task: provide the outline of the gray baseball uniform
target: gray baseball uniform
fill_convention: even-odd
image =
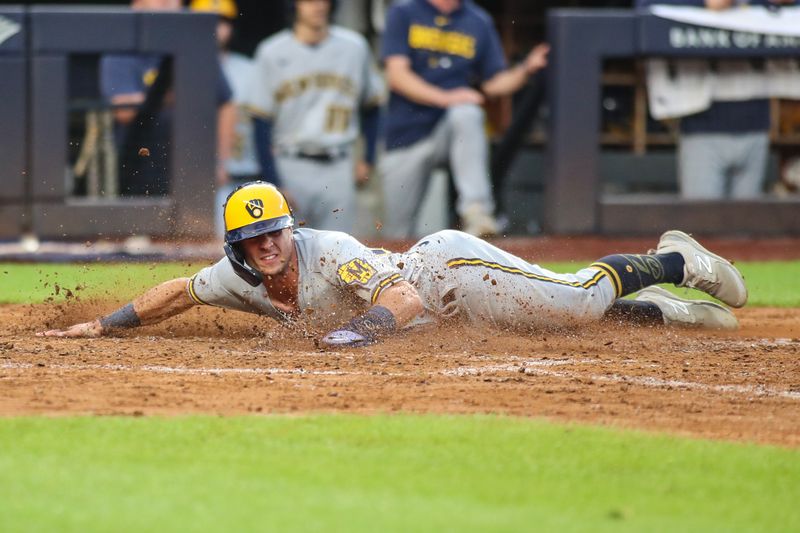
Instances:
[[[257,48],[255,73],[246,101],[253,114],[271,119],[273,126],[273,142],[278,172],[284,182],[284,188],[292,198],[294,211],[311,226],[352,232],[355,212],[355,199],[353,145],[359,134],[359,108],[381,104],[384,91],[382,80],[376,71],[368,44],[362,36],[349,30],[334,26],[325,40],[313,46],[298,41],[291,30],[285,30],[266,40]]]
[[[312,316],[316,323],[341,323],[371,306],[385,289],[402,280],[410,282],[418,291],[426,310],[423,320],[462,315],[474,322],[504,327],[523,328],[568,324],[600,318],[616,299],[614,286],[606,273],[596,268],[583,269],[575,274],[557,274],[525,261],[482,240],[458,231],[446,230],[425,237],[405,253],[391,253],[381,249],[370,249],[349,235],[339,232],[298,229],[294,233],[299,269],[298,303],[301,316]],[[200,271],[189,282],[188,291],[195,302],[266,315],[279,320],[293,319],[272,306],[264,286],[252,287],[236,275],[227,258]]]

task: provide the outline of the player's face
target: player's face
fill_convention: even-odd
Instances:
[[[233,27],[230,21],[221,18],[218,20],[217,27],[216,36],[218,45],[222,49],[226,49],[230,41]]]
[[[457,9],[461,5],[461,0],[429,0],[437,9],[443,13],[447,14],[451,13]]]
[[[241,245],[248,263],[265,276],[275,276],[284,272],[291,263],[294,252],[294,246],[291,227],[268,233],[242,241]]]
[[[328,23],[331,5],[329,0],[296,0],[296,17],[297,23],[315,28],[325,27]]]

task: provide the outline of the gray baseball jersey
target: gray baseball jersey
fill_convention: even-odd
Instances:
[[[254,114],[270,118],[273,123],[273,140],[278,152],[302,150],[315,153],[351,145],[358,135],[358,111],[361,106],[380,105],[384,91],[383,83],[375,68],[368,44],[360,34],[332,25],[328,38],[316,45],[307,45],[297,40],[291,30],[285,30],[269,38],[259,45],[255,55],[255,73],[246,96],[246,103]]]
[[[458,231],[446,230],[424,237],[406,253],[390,253],[384,250],[368,248],[349,235],[339,232],[298,229],[294,233],[299,269],[298,303],[301,316],[311,316],[315,322],[344,322],[376,302],[383,290],[402,280],[410,282],[418,291],[426,310],[420,321],[461,315],[474,322],[517,328],[573,324],[577,321],[599,319],[614,302],[616,295],[613,283],[602,270],[594,268],[584,269],[574,274],[557,274],[525,261],[482,240]],[[197,273],[188,283],[188,292],[195,302],[262,314],[281,320],[293,319],[272,306],[264,286],[251,287],[236,275],[227,258]]]

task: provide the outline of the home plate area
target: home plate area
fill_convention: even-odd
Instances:
[[[0,307],[0,317],[7,328],[0,338],[0,416],[33,414],[156,415],[340,412],[366,414],[395,412],[509,415],[637,429],[719,439],[800,446],[800,310],[759,308],[736,310],[742,328],[732,333],[659,327],[632,327],[609,323],[576,329],[525,333],[475,329],[461,324],[419,328],[366,348],[334,352],[320,350],[315,342],[316,331],[294,332],[260,317],[202,307],[160,324],[99,339],[36,338],[34,332],[93,317],[116,305],[98,302],[67,305],[9,305]]]

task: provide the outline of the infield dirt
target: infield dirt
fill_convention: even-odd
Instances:
[[[735,311],[743,327],[735,332],[710,332],[653,327],[633,327],[614,324],[531,334],[474,330],[465,326],[424,327],[367,348],[337,352],[320,352],[312,338],[317,332],[294,333],[264,318],[207,308],[194,309],[162,324],[102,339],[79,340],[34,337],[34,333],[50,326],[63,326],[114,309],[115,303],[0,306],[0,323],[6,325],[0,339],[0,415],[153,415],[324,412],[373,413],[379,412],[492,413],[668,432],[698,437],[800,446],[800,309],[746,309]]]
[[[475,330],[462,325],[418,329],[371,347],[341,352],[320,352],[313,339],[320,331],[292,332],[264,318],[209,308],[195,309],[161,324],[103,339],[79,340],[34,337],[35,332],[93,318],[113,309],[121,302],[78,302],[76,297],[65,304],[0,306],[0,416],[31,415],[153,415],[336,412],[492,413],[649,430],[720,439],[800,447],[800,309],[747,308],[735,311],[742,327],[736,332],[710,332],[660,327],[633,327],[610,323],[580,329],[529,334]],[[599,257],[617,250],[646,250],[656,240],[643,238],[547,237],[535,239],[504,239],[501,246],[518,255],[544,261]],[[703,239],[714,252],[741,260],[800,259],[800,239],[744,239]],[[407,243],[372,243],[402,250]]]

